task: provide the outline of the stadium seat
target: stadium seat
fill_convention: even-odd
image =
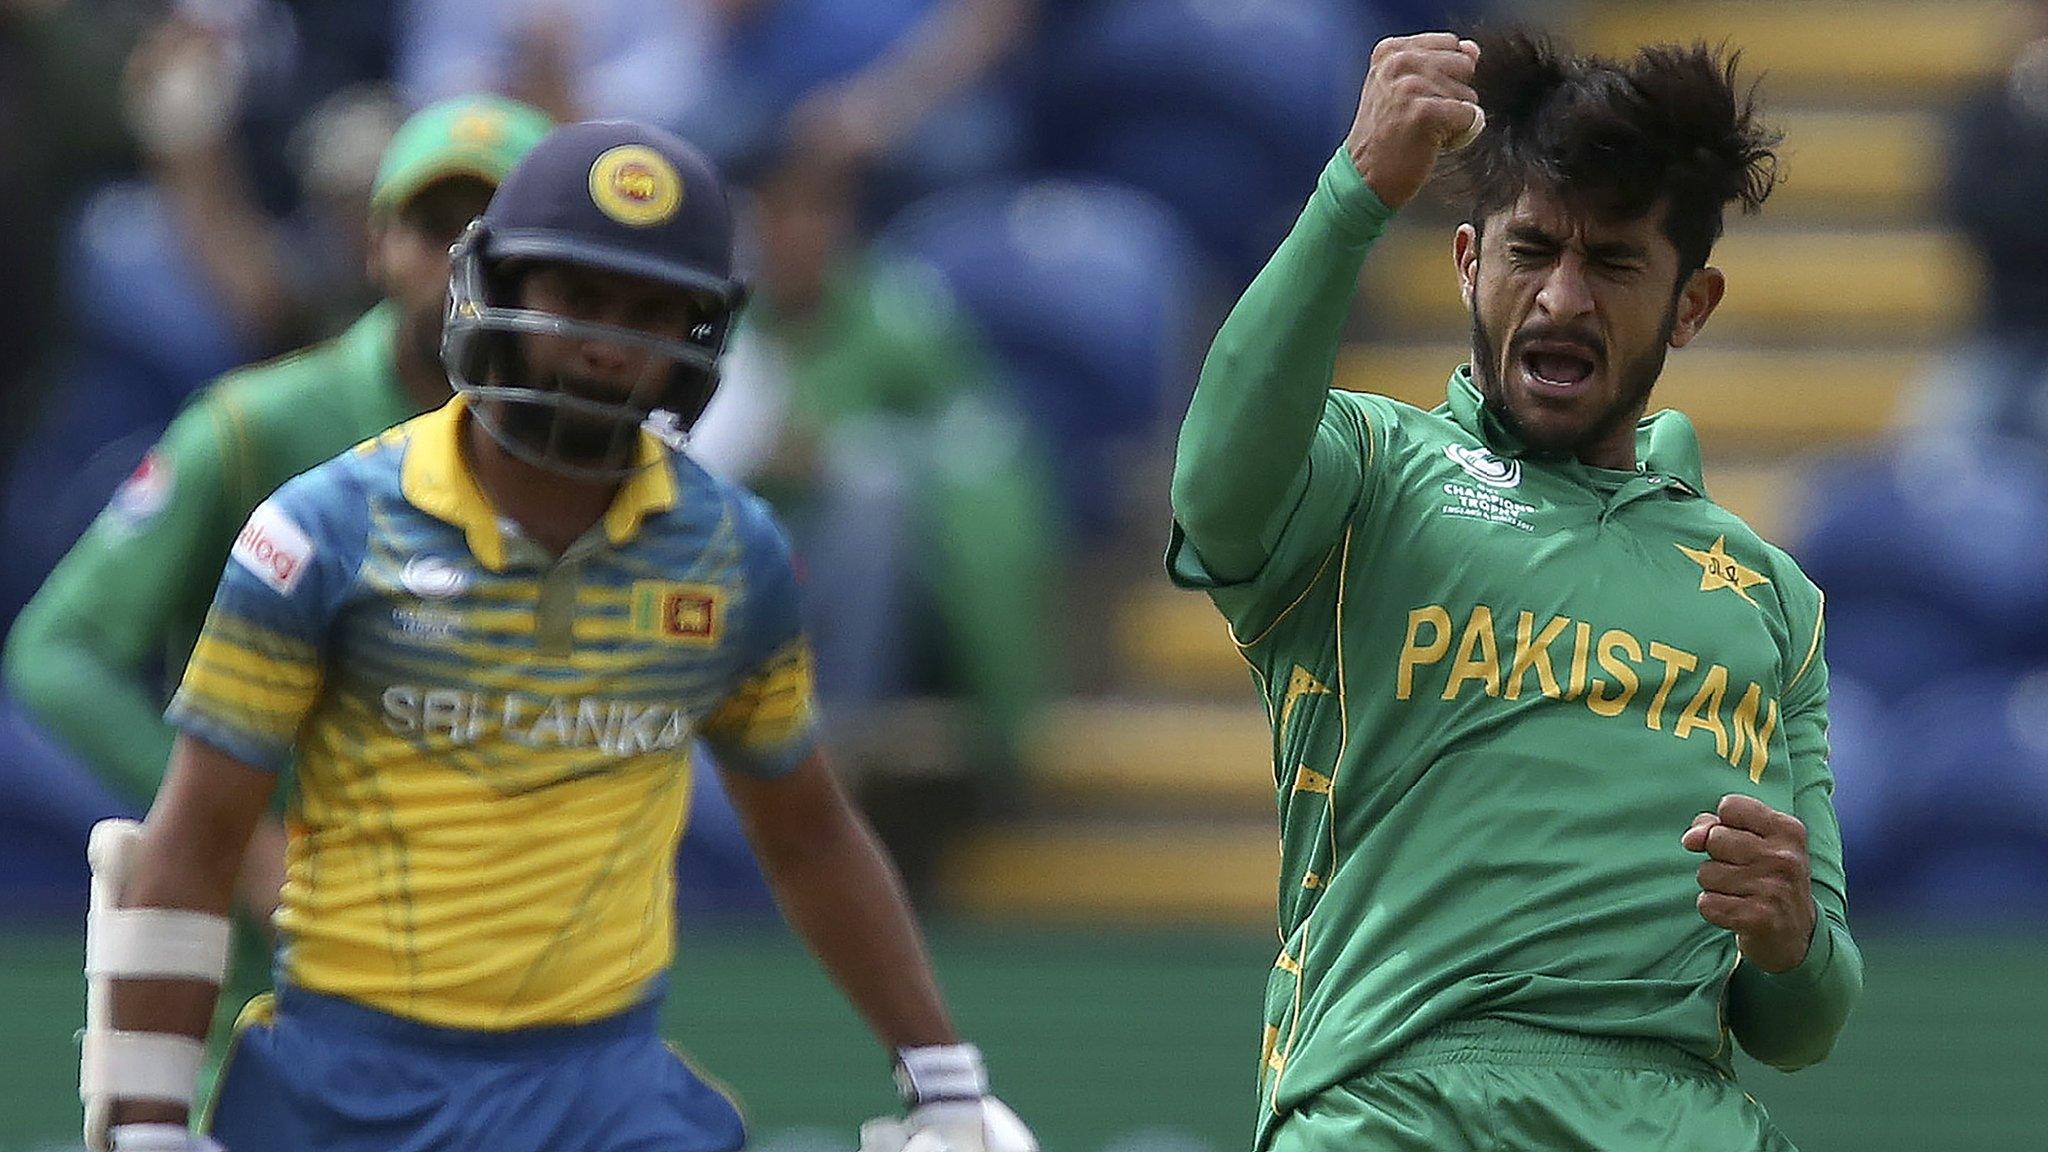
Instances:
[[[17,702],[0,690],[0,905],[13,914],[58,915],[83,912],[88,876],[84,849],[91,827],[97,820],[117,815],[140,816],[133,805],[116,796],[22,710]]]
[[[89,351],[156,377],[163,391],[163,419],[198,385],[251,359],[257,353],[230,325],[193,260],[160,193],[146,184],[114,184],[98,192],[87,203],[68,246],[63,294],[77,340]]]
[[[2021,672],[1971,671],[1931,687],[1901,711],[1892,821],[1887,836],[1899,856],[1903,878],[1901,900],[1912,912],[1943,916],[1995,916],[2021,912],[2048,914],[2048,667],[2037,666]]]
[[[1897,99],[1936,97],[1985,76],[2007,53],[2006,45],[2021,26],[2015,18],[2021,6],[2004,0],[1882,0],[1852,4],[1842,0],[1807,3],[1753,0],[1704,5],[1686,0],[1637,0],[1588,6],[1583,41],[1588,48],[1610,53],[1632,52],[1637,45],[1660,42],[1724,41],[1744,47],[1749,76],[1764,75],[1767,94],[1779,98],[1795,95],[1841,99],[1845,90],[1861,88]]]
[[[1042,92],[1041,152],[1051,167],[1097,173],[1155,193],[1183,217],[1233,287],[1248,283],[1287,228],[1352,118],[1367,56],[1376,35],[1357,6],[1333,0],[1109,0],[1067,23],[1049,48]]]
[[[1836,609],[1858,596],[1919,601],[1974,625],[1978,639],[2013,653],[2031,651],[2048,642],[2048,453],[2019,442],[1984,436],[1943,436],[1916,438],[1891,451],[1839,461],[1819,469],[1814,478],[1812,516],[1794,551],[1816,581],[1829,591]]]
[[[1113,479],[1121,452],[1148,440],[1157,431],[1167,397],[1189,374],[1181,358],[1188,328],[1195,269],[1186,236],[1165,206],[1145,194],[1098,180],[1042,180],[951,191],[916,203],[893,221],[878,242],[883,252],[931,267],[992,344],[1023,406],[1056,454],[1069,505],[1084,526],[1101,527],[1114,515],[1118,493]]]
[[[1852,902],[1881,904],[1892,895],[1897,884],[1896,847],[1891,840],[1891,822],[1896,818],[1897,726],[1884,697],[1874,689],[1831,665],[1828,732],[1829,762],[1834,779],[1833,803],[1841,829]]]
[[[0,548],[9,559],[0,568],[0,630],[7,626],[106,503],[116,487],[129,475],[163,430],[160,422],[120,428],[100,418],[117,409],[118,377],[112,374],[87,383],[108,385],[102,410],[82,397],[45,413],[48,418],[17,453],[0,482]]]

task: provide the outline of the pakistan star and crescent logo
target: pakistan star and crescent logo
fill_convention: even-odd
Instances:
[[[1704,551],[1678,544],[1677,548],[1702,567],[1703,572],[1699,590],[1706,593],[1720,589],[1731,589],[1754,606],[1758,603],[1747,590],[1754,586],[1771,582],[1765,576],[1733,559],[1726,551],[1724,535],[1715,540],[1711,548]]]

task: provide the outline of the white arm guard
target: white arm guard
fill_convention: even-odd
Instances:
[[[224,916],[180,910],[118,908],[142,826],[129,819],[101,821],[93,830],[87,848],[92,874],[86,940],[87,1009],[81,1061],[80,1094],[85,1107],[85,1142],[93,1152],[108,1152],[111,1109],[115,1099],[163,1101],[190,1107],[204,1057],[203,1042],[183,1035],[117,1031],[112,1024],[112,981],[130,979],[186,979],[220,984],[225,977],[230,929]]]

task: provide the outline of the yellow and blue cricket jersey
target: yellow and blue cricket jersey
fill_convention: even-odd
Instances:
[[[459,398],[292,480],[255,511],[241,533],[169,717],[179,728],[259,768],[294,768],[298,785],[279,920],[281,981],[433,1026],[488,1031],[586,1022],[623,1012],[651,996],[673,953],[673,860],[691,789],[690,741],[701,736],[728,769],[766,776],[790,771],[813,752],[812,676],[787,541],[763,503],[643,434],[639,469],[592,530],[557,559],[524,539],[492,510],[462,458],[466,403]]]

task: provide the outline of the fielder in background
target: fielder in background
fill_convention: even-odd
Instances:
[[[732,1150],[745,1141],[739,1111],[655,1033],[674,938],[672,861],[693,785],[692,737],[712,747],[783,909],[896,1059],[908,1118],[872,1127],[869,1146],[1035,1152],[1029,1132],[988,1090],[980,1054],[955,1036],[894,871],[826,766],[814,736],[810,660],[784,535],[757,498],[713,479],[642,424],[658,409],[689,429],[716,388],[717,361],[743,291],[732,275],[732,220],[718,177],[697,152],[665,131],[607,121],[558,128],[518,165],[454,249],[443,358],[456,399],[292,480],[257,508],[241,531],[169,717],[181,731],[162,790],[139,833],[108,826],[97,845],[84,1077],[88,1143],[121,1151],[208,1146],[186,1132],[198,1051],[218,988],[213,961],[244,847],[288,763],[295,772],[277,992],[244,1010],[206,1129],[235,1152],[591,1152]]]
[[[8,689],[26,710],[138,809],[156,795],[176,734],[161,713],[170,688],[181,678],[238,530],[258,503],[287,479],[394,425],[445,401],[451,392],[438,355],[448,280],[447,249],[481,211],[497,183],[551,126],[539,112],[501,98],[482,96],[449,100],[414,114],[391,139],[374,185],[370,225],[372,273],[386,299],[335,339],[230,375],[212,384],[177,418],[20,615],[7,639],[5,670]],[[285,834],[280,820],[266,816],[253,836],[239,901],[256,921],[270,917],[282,877]],[[268,985],[268,943],[261,932],[244,927],[236,955],[234,986],[246,997]]]
[[[1475,42],[1440,33],[1382,41],[1375,50],[1354,126],[1290,235],[1217,334],[1181,434],[1173,491],[1172,579],[1210,594],[1255,672],[1271,716],[1282,847],[1279,956],[1268,986],[1257,1147],[1271,1149],[1787,1150],[1792,1146],[1734,1080],[1731,1038],[1764,1063],[1793,1070],[1826,1056],[1862,987],[1862,962],[1846,923],[1841,843],[1830,796],[1821,595],[1791,559],[1706,496],[1695,432],[1681,413],[1644,414],[1667,352],[1697,338],[1727,286],[1708,260],[1729,203],[1755,210],[1774,184],[1773,135],[1735,84],[1733,63],[1704,48],[1651,47],[1624,61],[1573,56],[1524,33]],[[1418,194],[1444,149],[1480,128],[1451,171],[1466,217],[1450,249],[1473,331],[1470,361],[1449,372],[1447,403],[1431,411],[1332,387],[1336,350],[1362,262],[1391,216]]]

